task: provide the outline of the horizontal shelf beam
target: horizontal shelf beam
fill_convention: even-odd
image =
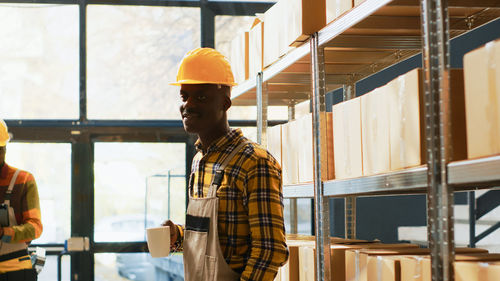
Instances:
[[[384,50],[391,49],[399,50],[404,49],[420,50],[422,46],[421,36],[393,36],[385,35],[387,36],[365,35],[340,35],[324,45],[325,48],[334,48],[338,49],[345,48],[376,49],[380,49]]]
[[[427,185],[427,168],[424,166],[378,175],[349,179],[333,180],[324,182],[324,195],[328,197],[341,197],[354,195],[358,196],[373,195],[391,195],[404,194],[425,193]],[[305,184],[289,185],[284,187],[284,198],[312,198],[314,194],[313,189],[313,183]]]
[[[408,193],[421,193],[426,192],[427,180],[427,167],[418,167],[401,171],[384,174],[363,177],[352,179],[327,181],[325,184],[325,196],[363,195],[373,194],[374,195]]]
[[[453,162],[448,165],[448,170],[449,184],[458,187],[467,187],[471,188],[478,187],[492,187],[500,185],[500,156],[494,156],[477,159]]]
[[[499,5],[498,0],[449,0],[448,3],[448,7],[451,8],[461,7],[466,8],[479,8],[498,7]],[[414,6],[419,5],[419,2],[415,0],[396,0],[388,4],[388,6]]]

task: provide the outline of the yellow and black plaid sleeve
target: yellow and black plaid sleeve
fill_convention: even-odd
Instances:
[[[247,161],[251,166],[242,168],[248,171],[247,176],[248,219],[249,221],[251,242],[250,255],[245,268],[241,276],[241,280],[273,280],[277,274],[277,270],[287,261],[288,255],[288,250],[286,245],[283,212],[283,201],[281,175],[281,169],[278,164],[266,150],[256,147],[255,150],[255,160]]]

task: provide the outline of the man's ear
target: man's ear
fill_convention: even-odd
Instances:
[[[229,98],[231,97],[226,96],[224,97],[224,101],[223,108],[224,106],[224,111],[226,111],[231,107],[232,103],[231,99]]]

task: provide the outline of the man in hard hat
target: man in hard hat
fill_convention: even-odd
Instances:
[[[289,256],[285,238],[281,174],[281,167],[268,151],[244,137],[240,129],[230,129],[227,118],[227,111],[231,105],[230,92],[235,83],[229,62],[223,55],[211,48],[198,48],[187,53],[180,64],[175,85],[180,86],[180,111],[185,131],[199,135],[196,144],[197,153],[193,160],[188,189],[189,199],[185,226],[179,226],[170,221],[165,222],[171,229],[171,242],[174,248],[181,248],[183,252],[185,281],[215,280],[219,281],[236,280],[273,280],[280,266],[284,264]]]
[[[37,280],[37,275],[27,251],[28,243],[34,239],[38,238],[42,232],[42,226],[38,192],[36,183],[32,174],[28,172],[20,170],[5,164],[6,145],[10,139],[7,127],[4,121],[0,119],[0,204],[0,245],[0,281],[4,280],[27,281]]]

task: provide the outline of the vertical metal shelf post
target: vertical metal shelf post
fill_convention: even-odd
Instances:
[[[349,239],[356,239],[356,196],[348,196],[344,198],[345,206],[345,216],[344,214],[345,220],[345,237]],[[348,83],[343,86],[343,100],[346,101],[355,98],[355,84],[353,81],[349,81]]]
[[[447,167],[452,148],[450,132],[449,59],[449,37],[448,14],[448,0],[421,0],[421,9],[423,52],[424,83],[425,95],[425,116],[428,174],[428,237],[431,254],[431,272],[433,281],[454,281],[453,265],[454,257],[453,200],[453,190],[448,186]]]
[[[298,216],[297,203],[297,199],[295,198],[290,198],[290,229],[291,227],[290,233],[295,234],[299,233],[298,232]],[[289,122],[295,120],[295,103],[292,99],[289,104],[288,107],[288,120]]]
[[[267,143],[267,121],[268,101],[268,97],[266,84],[263,81],[263,72],[258,72],[256,80],[256,87],[257,109],[257,142],[265,147]]]
[[[324,49],[319,47],[318,40],[318,32],[311,36],[310,45],[311,52],[312,94],[311,100],[313,111],[312,119],[313,131],[314,194],[314,198],[316,246],[316,280],[321,280],[330,281],[330,253],[329,208],[328,204],[329,200],[325,200],[324,193],[324,187],[321,174],[321,151],[320,112],[326,112],[325,96],[326,88],[324,64]]]

